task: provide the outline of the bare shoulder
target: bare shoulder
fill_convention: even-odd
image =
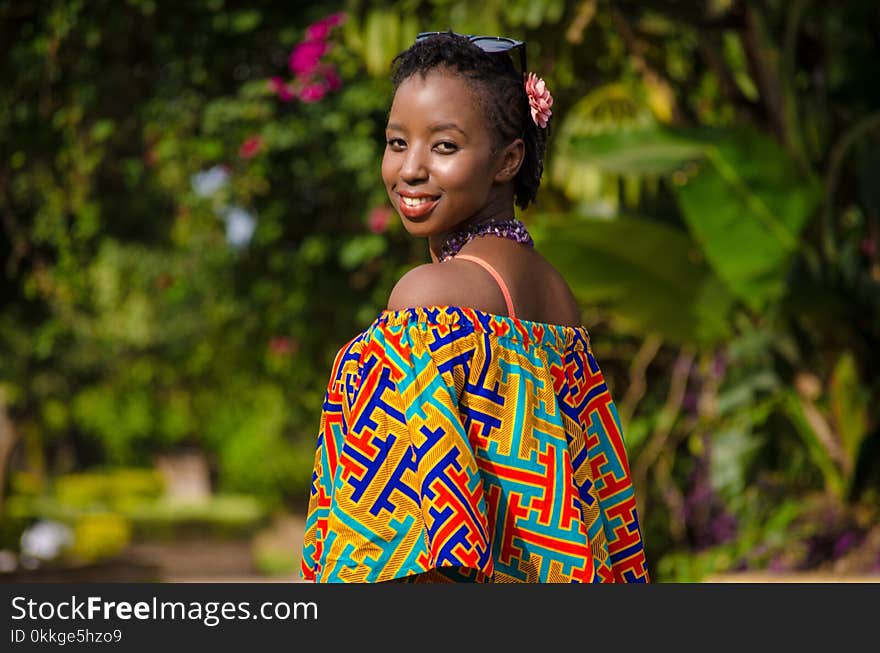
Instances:
[[[492,314],[507,315],[508,311],[504,296],[497,282],[480,266],[468,261],[451,260],[443,263],[427,263],[413,268],[403,275],[393,288],[388,301],[387,309],[394,311],[412,307],[443,306],[466,306]],[[493,256],[491,251],[482,256],[490,261],[503,278],[511,293],[517,316],[523,319],[546,323],[576,326],[580,324],[580,309],[571,289],[562,276],[550,263],[536,252],[525,261],[518,261],[513,257]]]
[[[391,310],[400,310],[405,308],[421,306],[466,306],[494,313],[505,313],[506,307],[502,295],[490,277],[486,277],[484,271],[477,266],[468,265],[466,262],[449,261],[442,263],[431,263],[420,265],[410,270],[397,282],[390,295],[387,308]]]
[[[568,326],[581,326],[581,310],[578,302],[571,288],[563,276],[552,264],[541,257],[541,264],[534,266],[540,271],[528,277],[529,297],[535,298],[535,302],[532,306],[537,321]]]
[[[450,293],[451,285],[447,266],[441,271],[440,264],[428,263],[416,267],[410,270],[401,277],[393,288],[389,298],[387,309],[392,310],[400,310],[409,307],[439,305],[452,303]]]

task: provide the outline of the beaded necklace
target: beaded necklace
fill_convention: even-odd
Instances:
[[[487,235],[492,235],[510,239],[533,248],[534,243],[524,224],[515,218],[511,219],[481,223],[451,232],[443,244],[439,258],[440,263],[455,256],[466,243],[476,237]]]

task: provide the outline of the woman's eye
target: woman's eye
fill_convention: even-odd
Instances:
[[[459,148],[453,143],[449,142],[439,142],[436,147],[440,149],[441,153],[450,153],[455,151]]]
[[[394,148],[397,147],[400,147],[404,145],[402,139],[396,138],[391,138],[387,139],[387,146]]]

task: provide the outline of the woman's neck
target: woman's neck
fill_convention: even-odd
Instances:
[[[469,218],[459,223],[451,230],[429,236],[428,241],[431,260],[435,263],[440,261],[444,244],[451,233],[489,222],[496,222],[514,218],[513,199],[513,194],[499,193],[486,204],[480,211]]]

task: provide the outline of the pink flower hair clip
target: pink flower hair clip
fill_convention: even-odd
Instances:
[[[528,73],[525,83],[525,88],[529,101],[531,114],[534,121],[540,128],[546,128],[549,119],[552,114],[550,108],[553,103],[553,99],[543,79],[539,78],[533,73]]]

